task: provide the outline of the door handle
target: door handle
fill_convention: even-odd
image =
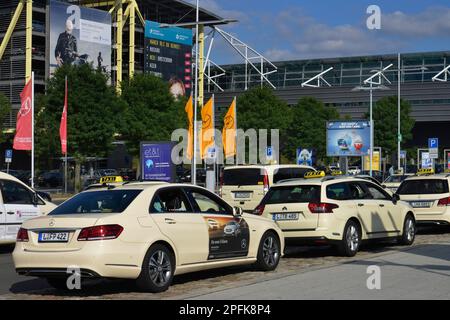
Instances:
[[[7,214],[12,215],[16,213],[10,211],[8,212],[7,213]]]
[[[379,204],[380,207],[384,207],[386,205],[382,204]]]
[[[170,224],[176,224],[176,220],[168,218],[165,218],[165,223]]]
[[[360,203],[358,203],[359,208],[360,207],[364,206],[364,204]]]

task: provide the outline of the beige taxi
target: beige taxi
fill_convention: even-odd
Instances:
[[[83,191],[95,189],[99,189],[104,188],[110,186],[108,187],[114,186],[112,187],[120,186],[124,184],[124,181],[122,176],[104,176],[100,178],[98,183],[94,183],[87,186]]]
[[[395,193],[403,181],[407,178],[413,176],[413,174],[411,173],[394,173],[394,174],[388,177],[383,181],[382,185],[385,189],[389,190],[393,193]]]
[[[420,169],[417,175],[410,177],[403,181],[397,191],[397,194],[401,200],[408,202],[413,207],[416,214],[417,223],[427,223],[449,225],[450,223],[450,192],[449,188],[450,180],[450,173],[434,174],[433,169]]]
[[[185,184],[172,184],[160,182],[134,182],[116,187],[108,187],[85,191],[64,202],[46,216],[26,221],[18,232],[17,243],[13,255],[16,271],[21,275],[44,277],[53,287],[66,289],[68,267],[78,266],[82,277],[136,279],[138,286],[146,291],[159,292],[168,289],[174,275],[203,270],[238,265],[254,264],[261,270],[270,271],[276,268],[283,253],[284,241],[281,230],[272,220],[243,213],[240,208],[234,208],[216,195],[203,188]]]
[[[302,165],[241,165],[225,167],[223,173],[221,180],[221,186],[219,192],[222,198],[233,205],[242,207],[244,211],[250,212],[254,210],[272,185],[280,181],[290,179],[303,177],[306,172],[316,171],[313,167]]]
[[[0,244],[9,244],[15,242],[17,233],[22,223],[29,219],[47,214],[57,206],[42,197],[34,190],[18,179],[11,175],[1,172],[0,173]]]
[[[353,177],[325,176],[324,172],[306,173],[305,179],[282,182],[273,186],[256,209],[255,214],[267,217],[275,221],[283,231],[286,243],[303,244],[321,244],[334,245],[342,255],[353,256],[357,253],[362,241],[383,238],[396,238],[401,244],[409,245],[413,243],[415,236],[415,214],[410,205],[393,197],[378,185],[366,179]]]

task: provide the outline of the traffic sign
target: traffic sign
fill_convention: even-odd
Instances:
[[[439,146],[439,142],[438,138],[429,138],[428,141],[428,147],[429,149],[433,149],[436,148],[436,150]]]
[[[12,161],[12,153],[13,153],[12,149],[6,149],[5,152],[5,162],[7,163],[11,163]]]
[[[406,159],[406,150],[401,150],[400,153],[400,159]]]
[[[266,157],[268,160],[272,160],[273,158],[273,148],[272,146],[268,146],[266,149]]]

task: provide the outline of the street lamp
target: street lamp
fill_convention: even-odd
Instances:
[[[351,90],[354,91],[370,91],[370,105],[369,109],[370,119],[370,176],[372,176],[373,155],[374,139],[373,111],[373,90],[386,90],[390,89],[382,84],[383,79],[390,84],[392,83],[384,76],[384,72],[393,66],[393,64],[391,64],[377,72],[362,82],[366,85],[369,84],[369,87],[361,86],[356,87]],[[376,85],[376,87],[373,86]]]

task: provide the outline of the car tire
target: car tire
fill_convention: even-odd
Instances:
[[[408,214],[405,218],[403,226],[403,232],[401,236],[398,239],[399,244],[407,246],[412,245],[414,241],[416,233],[416,223],[414,219],[411,215]]]
[[[274,232],[268,231],[262,237],[259,245],[256,265],[257,269],[264,271],[271,271],[276,269],[279,263],[281,255],[280,242],[277,236]]]
[[[172,253],[165,245],[160,244],[156,244],[151,246],[144,259],[140,275],[139,276],[136,281],[139,288],[144,291],[154,293],[162,292],[167,290],[171,283],[175,272],[175,260]]]
[[[361,231],[359,226],[354,220],[349,220],[345,226],[343,234],[343,238],[338,246],[338,250],[340,254],[344,256],[351,257],[355,256],[358,251],[361,244]]]
[[[46,278],[46,280],[50,286],[58,290],[68,290],[67,283],[67,278],[63,277],[61,278]]]

